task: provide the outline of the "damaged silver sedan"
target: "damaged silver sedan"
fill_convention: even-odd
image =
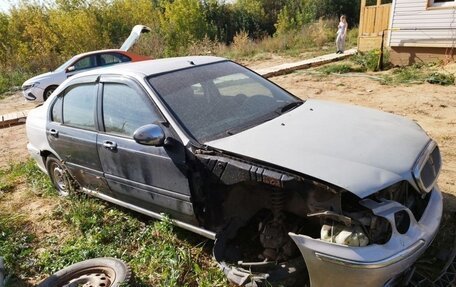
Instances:
[[[162,213],[169,213],[176,225],[215,240],[213,254],[230,281],[243,286],[266,286],[278,284],[285,286],[393,286],[405,284],[413,272],[412,266],[433,240],[438,230],[442,215],[442,196],[436,182],[442,164],[438,145],[414,122],[395,115],[364,108],[314,100],[302,100],[251,71],[225,59],[213,57],[187,57],[147,61],[96,70],[75,76],[65,81],[44,105],[30,112],[27,120],[28,148],[42,170],[48,173],[59,192],[64,195],[73,187],[95,196],[159,219]]]

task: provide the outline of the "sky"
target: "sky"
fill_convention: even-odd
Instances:
[[[5,12],[10,8],[10,5],[9,0],[0,0],[0,11]]]
[[[0,12],[6,12],[14,5],[18,4],[21,1],[19,0],[0,0]],[[237,0],[225,0],[225,3],[233,3]],[[45,0],[36,0],[34,1],[41,2],[45,2]]]
[[[14,5],[18,4],[21,1],[19,0],[0,0],[0,12],[6,12]],[[45,2],[45,0],[35,0],[33,1],[40,2]]]

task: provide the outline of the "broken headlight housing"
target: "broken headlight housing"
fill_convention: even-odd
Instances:
[[[422,193],[426,193],[430,192],[434,185],[437,180],[438,176],[440,172],[442,162],[440,152],[436,142],[430,141],[429,143],[419,156],[413,168],[413,176],[416,183]]]

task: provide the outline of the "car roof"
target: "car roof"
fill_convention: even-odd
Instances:
[[[102,50],[98,50],[86,52],[79,54],[78,54],[73,57],[81,57],[94,54],[103,53],[115,52],[125,54],[126,51],[125,51],[118,49],[106,49]]]
[[[103,68],[96,69],[79,74],[79,76],[97,75],[108,74],[139,74],[145,76],[150,76],[191,67],[224,61],[227,59],[211,56],[188,56],[184,57],[167,58],[148,60],[137,62],[132,62],[124,63]]]

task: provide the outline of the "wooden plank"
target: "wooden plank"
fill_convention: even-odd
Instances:
[[[305,69],[312,67],[319,66],[331,62],[343,59],[348,57],[357,53],[357,49],[351,49],[344,52],[344,54],[338,54],[334,53],[321,56],[297,62],[291,63],[287,63],[280,65],[272,67],[254,70],[259,74],[267,78],[287,74],[292,72],[296,70]]]
[[[4,128],[25,123],[29,110],[23,110],[25,111],[14,112],[16,113],[11,113],[3,115],[0,116],[0,128]]]

